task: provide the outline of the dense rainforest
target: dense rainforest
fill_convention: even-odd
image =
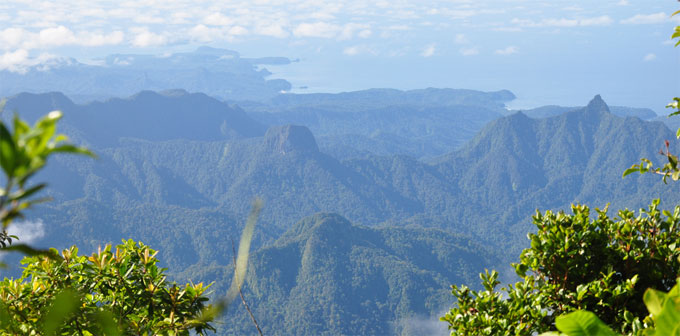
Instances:
[[[584,107],[567,108],[551,107],[526,111],[504,112],[501,104],[514,96],[508,92],[428,89],[411,91],[383,90],[331,95],[303,96],[235,106],[204,95],[181,91],[141,92],[128,98],[76,104],[60,93],[16,95],[7,100],[5,108],[32,122],[50,110],[59,109],[65,114],[59,126],[75,142],[86,146],[99,156],[96,160],[74,156],[55,156],[35,178],[51,183],[45,193],[55,200],[28,211],[34,228],[49,238],[50,245],[62,249],[76,243],[83,252],[132,237],[158,250],[158,258],[173,280],[212,283],[213,299],[226,295],[233,272],[233,241],[238,239],[253,198],[261,197],[264,203],[255,234],[243,291],[265,334],[419,334],[444,331],[446,324],[437,321],[451,306],[450,284],[476,284],[477,274],[487,268],[501,270],[501,280],[513,281],[515,272],[507,266],[526,247],[534,210],[567,210],[572,202],[616,209],[645,207],[651,199],[662,198],[661,208],[677,203],[678,194],[651,175],[620,177],[622,172],[641,157],[657,158],[658,145],[675,135],[665,126],[640,110],[610,107],[597,95]],[[235,305],[215,327],[222,334],[253,333],[252,323],[245,309]],[[302,115],[315,115],[313,123],[278,125],[285,122],[302,123]],[[324,124],[346,124],[332,133]],[[400,146],[372,146],[391,139]],[[419,148],[431,148],[417,157],[408,155]],[[410,134],[398,139],[388,132]]]

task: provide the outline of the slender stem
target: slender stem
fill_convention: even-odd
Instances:
[[[2,196],[0,196],[0,213],[2,213],[2,211],[5,206],[6,201],[9,197],[11,190],[9,190],[13,187],[12,182],[12,177],[8,175],[7,180],[8,178],[6,187],[4,191],[5,194]],[[1,218],[0,218],[1,221],[3,219]]]
[[[260,336],[263,336],[263,333],[254,315],[246,301],[240,285],[238,285],[238,289],[241,299],[253,322]],[[232,239],[232,243],[233,259],[234,266],[236,269],[236,253],[235,246],[233,241]]]

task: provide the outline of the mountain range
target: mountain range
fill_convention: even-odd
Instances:
[[[253,197],[262,197],[265,207],[258,222],[246,291],[267,332],[285,334],[387,333],[423,334],[414,321],[427,321],[449,307],[448,283],[472,283],[476,273],[486,268],[501,268],[527,245],[525,234],[531,230],[530,217],[536,209],[567,209],[572,202],[586,203],[594,207],[639,208],[660,197],[666,209],[680,200],[676,192],[651,175],[634,175],[621,179],[621,172],[642,157],[659,158],[658,149],[675,135],[662,123],[614,115],[599,95],[587,105],[552,117],[532,118],[521,112],[502,117],[498,105],[508,94],[424,90],[417,92],[387,92],[383,105],[396,96],[425,96],[438,102],[431,107],[369,106],[374,128],[388,128],[396,114],[413,121],[411,111],[440,115],[457,129],[482,129],[467,142],[441,156],[416,156],[367,153],[345,157],[318,144],[313,126],[269,124],[277,113],[250,105],[238,107],[204,95],[175,91],[160,93],[146,91],[127,98],[77,105],[61,94],[21,94],[7,99],[7,109],[32,120],[52,109],[64,110],[63,130],[75,141],[90,145],[100,158],[96,160],[64,156],[54,158],[36,179],[50,181],[49,194],[56,200],[31,212],[31,217],[46,223],[44,244],[61,247],[76,243],[85,252],[105,243],[132,237],[160,250],[160,257],[176,280],[215,281],[215,295],[222,295],[231,276],[232,252],[231,239],[237,239]],[[230,313],[221,329],[223,333],[250,333],[251,324],[239,308]],[[325,120],[338,119],[345,109],[317,109],[316,99],[288,105],[304,111],[306,107]],[[437,94],[452,95],[450,109],[443,109]],[[361,133],[354,122],[346,122],[346,134]],[[364,106],[364,93],[357,93],[357,102],[347,106]],[[348,96],[319,98],[336,103]],[[478,98],[452,99],[457,94]]]

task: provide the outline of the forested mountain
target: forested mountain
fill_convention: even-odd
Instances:
[[[420,315],[426,318],[449,307],[448,282],[467,282],[482,267],[498,267],[516,256],[525,243],[534,209],[565,208],[576,201],[603,208],[610,201],[613,208],[644,206],[653,198],[661,197],[667,205],[678,201],[678,195],[654,177],[645,175],[621,178],[621,172],[642,157],[655,158],[660,147],[675,135],[662,123],[615,116],[598,95],[587,106],[552,117],[533,119],[521,113],[495,119],[460,149],[426,162],[404,155],[369,155],[349,160],[340,160],[317,144],[314,132],[305,126],[264,126],[241,110],[200,94],[143,92],[132,97],[76,106],[61,94],[20,95],[8,100],[7,107],[31,118],[57,107],[64,110],[64,131],[93,147],[100,159],[56,157],[37,180],[52,181],[49,193],[55,200],[32,213],[33,218],[43,221],[50,245],[60,247],[75,243],[86,252],[106,242],[132,237],[160,250],[160,257],[178,279],[218,280],[216,295],[224,294],[222,285],[229,282],[232,250],[230,237],[236,240],[253,197],[262,197],[265,205],[256,230],[255,253],[246,289],[260,315],[280,324],[265,327],[295,333],[378,333],[390,327],[409,332],[398,320]],[[225,327],[237,333],[250,329],[247,317],[239,315],[237,325]],[[318,311],[304,301],[309,296],[316,299]],[[460,112],[484,111],[483,107],[453,110]],[[465,242],[474,240],[496,252]],[[320,212],[340,215],[322,215],[302,220]]]
[[[84,104],[76,104],[63,94],[58,92],[43,94],[22,93],[11,97],[6,101],[4,119],[10,119],[13,112],[18,112],[24,118],[32,122],[51,110],[63,110],[65,114],[62,124],[72,136],[80,137],[90,145],[97,148],[114,147],[118,145],[119,139],[129,137],[153,141],[179,139],[186,139],[208,141],[263,136],[266,127],[250,118],[242,110],[201,93],[191,93],[181,90],[171,90],[158,93],[151,91],[142,91],[126,99],[116,98]]]
[[[552,105],[548,105],[526,110],[521,110],[522,113],[533,118],[543,118],[556,116],[564,113],[582,108],[583,107],[571,107]],[[609,106],[610,112],[613,114],[623,117],[637,117],[644,120],[651,120],[657,118],[657,114],[653,110],[646,108],[636,108],[620,106]],[[508,110],[505,114],[512,114],[520,111],[516,110]]]
[[[0,71],[0,96],[14,95],[23,92],[39,92],[60,91],[81,102],[112,97],[128,96],[143,90],[165,90],[183,88],[191,92],[201,92],[225,99],[267,99],[291,88],[291,84],[283,79],[267,79],[272,73],[259,66],[288,64],[292,61],[285,57],[242,58],[238,52],[230,50],[202,47],[192,52],[158,55],[115,54],[87,64],[73,59],[58,58],[17,71],[4,70]]]
[[[273,107],[277,113],[298,107],[316,106],[338,111],[350,111],[375,109],[387,106],[409,105],[425,107],[440,106],[483,106],[495,109],[503,109],[505,103],[516,98],[512,92],[505,90],[494,92],[483,92],[474,90],[458,89],[446,89],[429,88],[403,91],[395,89],[371,89],[333,94],[327,93],[301,94],[293,94],[279,95],[262,102],[242,102],[248,109],[270,111]]]
[[[332,153],[337,159],[360,158],[372,155],[406,155],[419,158],[441,155],[456,149],[475,135],[486,123],[501,116],[505,109],[505,103],[514,99],[515,95],[506,90],[495,92],[430,88],[418,90],[403,91],[392,89],[375,89],[335,94],[291,94],[281,95],[264,102],[239,102],[252,118],[269,125],[294,124],[307,126],[316,136],[322,151]]]
[[[353,225],[337,214],[318,214],[299,221],[270,246],[261,249],[251,255],[246,296],[265,334],[278,335],[370,335],[403,334],[419,335],[441,333],[446,327],[437,322],[442,310],[449,305],[448,284],[473,281],[486,265],[495,262],[489,248],[477,244],[465,237],[439,230],[416,228],[372,228]],[[244,308],[238,305],[225,318],[223,331],[229,334],[251,334],[254,329]],[[197,267],[186,270],[186,276],[200,274],[207,279],[228,278],[233,267]],[[216,284],[216,291],[226,291],[227,283]]]
[[[585,107],[551,118],[533,119],[519,113],[492,122],[461,150],[440,158],[437,165],[443,173],[453,173],[452,179],[458,182],[462,194],[466,195],[465,207],[473,209],[484,209],[488,217],[481,222],[526,223],[535,208],[567,208],[570,203],[579,202],[602,208],[609,202],[614,209],[626,207],[636,208],[644,206],[653,198],[660,198],[671,205],[678,201],[678,194],[651,176],[631,176],[621,179],[621,173],[641,157],[662,160],[658,153],[666,139],[672,139],[674,135],[666,126],[658,122],[647,122],[635,117],[622,118],[611,114],[601,97],[597,96]],[[526,232],[530,226],[525,224],[522,229],[510,230],[518,232]],[[480,233],[497,231],[482,229]],[[473,224],[466,227],[480,227]]]

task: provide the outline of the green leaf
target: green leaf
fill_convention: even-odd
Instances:
[[[20,252],[28,256],[46,256],[51,259],[56,260],[60,260],[62,259],[55,251],[51,250],[44,250],[36,249],[27,245],[23,244],[18,244],[10,246],[1,249],[1,251],[6,252]]]
[[[617,334],[603,322],[594,314],[592,312],[579,310],[566,315],[558,316],[555,323],[558,330],[569,336],[614,336]]]
[[[676,336],[680,334],[680,318],[680,304],[671,298],[667,298],[663,303],[662,309],[658,314],[654,316],[655,328],[656,332],[660,335]]]
[[[95,314],[95,319],[99,325],[103,334],[107,336],[115,336],[122,335],[115,320],[112,313],[106,310]]]
[[[52,306],[45,317],[43,330],[45,335],[57,335],[59,331],[69,317],[69,316],[73,314],[78,310],[79,302],[80,301],[77,295],[74,291],[66,289],[57,294],[55,298],[52,302]]]
[[[0,328],[3,330],[8,330],[7,326],[12,323],[12,318],[8,311],[8,307],[6,303],[1,301],[0,302]]]
[[[14,176],[14,169],[16,161],[16,146],[14,142],[10,133],[2,122],[0,122],[0,165],[5,172],[7,176]]]
[[[657,290],[650,288],[644,292],[643,300],[650,314],[654,315],[658,315],[661,311],[663,306],[664,301],[666,300],[667,294]]]
[[[60,145],[53,148],[48,151],[51,153],[66,153],[81,154],[96,158],[96,155],[85,147],[80,147],[68,144],[63,144],[65,145]]]
[[[45,183],[42,183],[25,190],[21,190],[10,195],[9,198],[11,200],[19,200],[27,198],[39,191],[43,189],[46,185]]]
[[[641,164],[640,166],[636,165],[634,165],[630,168],[626,169],[623,173],[622,177],[624,177],[632,173],[639,172],[641,171]]]

